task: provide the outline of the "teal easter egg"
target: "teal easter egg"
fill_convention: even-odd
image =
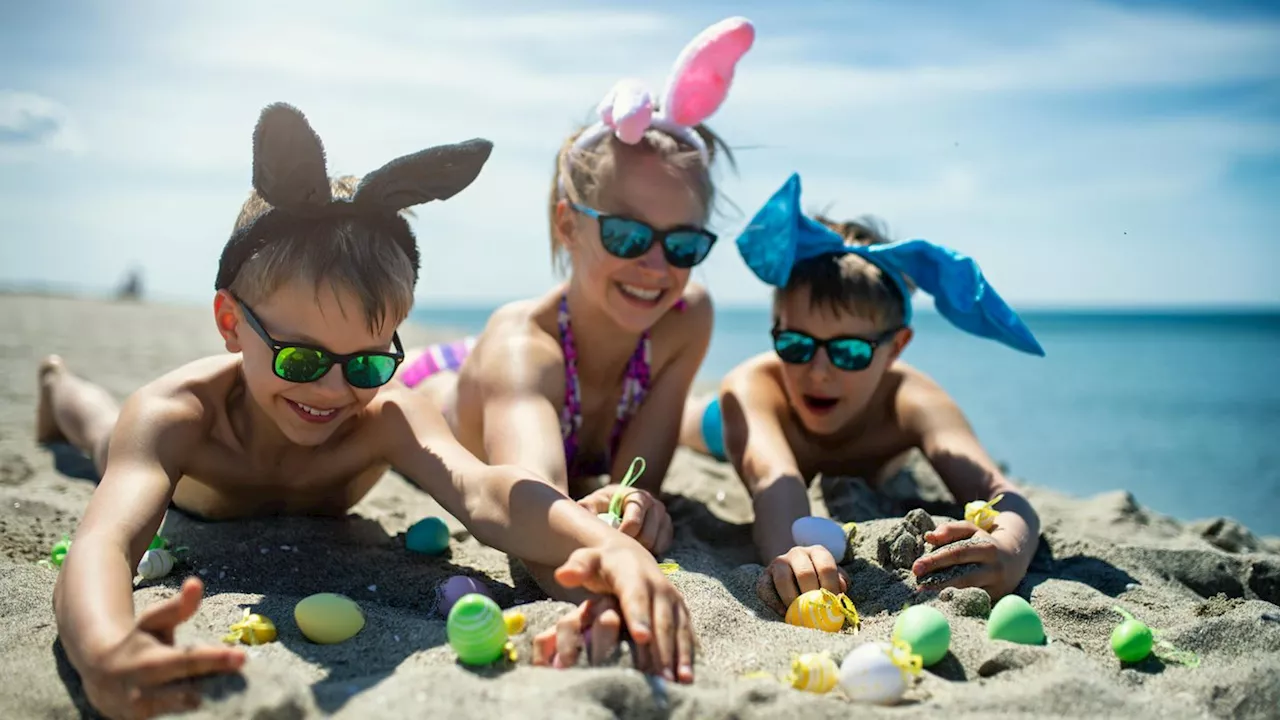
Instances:
[[[450,536],[447,526],[439,517],[431,516],[419,521],[409,528],[406,535],[406,547],[412,551],[427,554],[438,555],[444,552],[449,546]]]
[[[895,623],[893,637],[907,643],[915,654],[920,655],[924,666],[930,666],[941,660],[948,652],[951,635],[951,630],[947,618],[933,606],[917,605],[907,609],[900,614]]]
[[[988,632],[989,638],[1030,645],[1044,645],[1046,640],[1042,622],[1035,610],[1027,601],[1017,595],[1008,595],[1000,600],[991,610],[988,623]]]
[[[496,661],[501,657],[508,638],[506,627],[500,608],[492,599],[477,593],[470,593],[457,600],[448,614],[446,626],[448,640],[463,663],[474,666],[487,665]]]
[[[1124,621],[1116,627],[1111,636],[1110,643],[1114,653],[1122,661],[1128,663],[1136,663],[1142,661],[1151,653],[1154,642],[1153,634],[1149,627],[1140,621],[1131,618]]]

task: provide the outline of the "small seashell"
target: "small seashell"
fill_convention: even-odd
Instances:
[[[845,626],[846,622],[856,630],[860,627],[860,620],[853,602],[845,595],[832,593],[824,588],[803,593],[792,602],[785,615],[785,622],[792,625],[822,630],[828,632],[838,632]]]
[[[820,694],[828,692],[835,687],[838,681],[839,669],[834,660],[827,653],[804,653],[793,658],[790,674],[786,678],[787,683],[794,689]]]
[[[1003,493],[988,501],[975,501],[965,504],[965,519],[985,531],[990,531],[995,525],[995,520],[999,513],[994,507],[1003,497]]]
[[[910,649],[900,640],[891,644],[880,642],[867,643],[856,648],[845,657],[839,668],[839,684],[847,696],[853,701],[888,705],[896,703],[904,694],[912,677],[919,674],[921,667],[920,657],[911,653]]]
[[[147,550],[143,555],[137,568],[137,574],[146,580],[153,580],[166,576],[173,568],[176,558],[167,550],[158,548]]]

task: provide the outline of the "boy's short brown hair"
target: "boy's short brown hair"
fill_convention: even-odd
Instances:
[[[905,303],[910,300],[903,297],[895,284],[879,267],[854,253],[823,255],[800,261],[793,267],[787,285],[774,291],[775,314],[779,301],[787,295],[804,288],[808,289],[811,309],[826,309],[836,313],[844,313],[869,320],[884,330],[900,327],[905,320]],[[815,219],[844,238],[846,245],[874,245],[888,242],[885,231],[878,219],[866,217],[853,221],[837,222],[818,214]],[[908,289],[912,289],[908,278]]]
[[[333,291],[344,290],[358,298],[361,310],[370,329],[378,333],[388,319],[398,324],[412,309],[416,271],[410,258],[383,226],[353,217],[340,217],[330,222],[307,224],[266,244],[244,263],[228,289],[247,304],[262,302],[288,281],[297,280],[312,283],[318,292],[325,282]],[[241,230],[272,208],[255,190],[242,206],[233,232]],[[330,179],[332,198],[351,199],[361,178],[349,175]],[[407,209],[401,214],[412,215]]]

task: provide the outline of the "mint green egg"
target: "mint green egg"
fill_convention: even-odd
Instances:
[[[446,629],[449,642],[463,663],[474,666],[487,665],[496,661],[502,656],[508,637],[501,610],[493,600],[479,593],[469,593],[458,599],[448,614]]]
[[[951,630],[947,618],[935,608],[927,605],[917,605],[908,608],[899,615],[894,625],[893,638],[906,642],[911,648],[913,653],[921,656],[923,665],[927,667],[939,662],[948,652],[951,635]]]
[[[1041,619],[1031,605],[1021,597],[1011,594],[1003,598],[993,607],[989,617],[988,626],[988,638],[1029,645],[1044,645],[1046,638]]]

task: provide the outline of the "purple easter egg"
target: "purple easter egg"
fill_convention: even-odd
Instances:
[[[447,617],[454,604],[463,596],[470,593],[478,593],[493,599],[484,585],[471,577],[458,575],[451,577],[440,586],[438,593],[439,600],[437,608],[441,615]]]

